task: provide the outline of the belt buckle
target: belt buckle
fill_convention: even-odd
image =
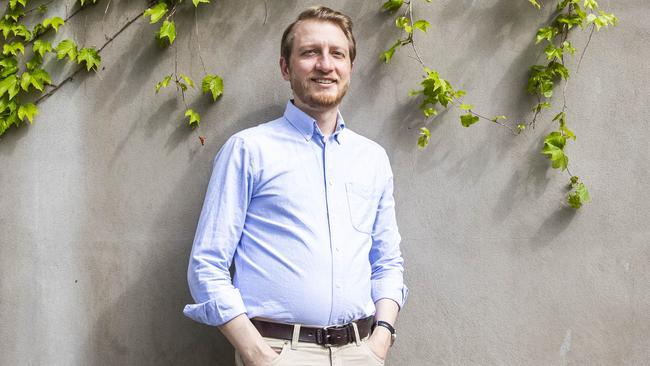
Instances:
[[[336,325],[324,327],[317,330],[317,337],[319,342],[317,342],[325,347],[339,346],[349,343],[349,335],[351,323],[341,325]],[[346,334],[346,343],[330,343],[330,338],[333,336],[330,334],[330,330],[344,330],[345,328]]]

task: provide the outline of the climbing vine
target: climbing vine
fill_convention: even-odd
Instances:
[[[24,122],[32,123],[38,112],[37,106],[48,93],[47,88],[55,89],[59,87],[53,84],[49,73],[41,67],[46,58],[55,55],[57,59],[79,64],[78,70],[84,68],[88,71],[97,70],[102,60],[94,47],[80,47],[71,39],[63,39],[55,47],[51,40],[52,29],[55,34],[76,12],[64,19],[59,16],[47,17],[49,3],[39,5],[28,9],[28,0],[9,0],[0,22],[0,31],[2,35],[2,54],[0,58],[0,136],[11,126],[19,127]],[[80,9],[89,4],[87,0],[80,0]],[[34,94],[42,96],[35,99]]]
[[[182,0],[160,0],[144,11],[144,16],[149,17],[151,25],[164,20],[155,34],[155,38],[161,47],[165,47],[172,46],[176,37],[176,28],[173,18],[179,6],[182,6]],[[159,93],[161,88],[165,88],[169,86],[172,81],[176,87],[176,90],[180,95],[185,107],[185,116],[188,117],[188,125],[193,128],[198,127],[200,123],[200,114],[188,107],[186,100],[185,95],[189,88],[195,89],[195,82],[188,76],[178,71],[178,61],[177,54],[175,51],[175,67],[173,72],[164,76],[162,80],[156,84],[155,89],[156,93]],[[197,26],[197,52],[205,74],[201,83],[201,88],[203,93],[210,94],[214,103],[223,93],[223,80],[219,75],[207,73],[201,54],[200,45],[198,38],[198,24]],[[191,0],[196,10],[201,3],[209,3],[209,0]],[[202,145],[205,141],[205,136],[199,136]]]
[[[419,107],[425,118],[425,126],[420,127],[420,133],[417,144],[423,150],[430,141],[431,133],[426,124],[428,119],[438,114],[438,105],[447,108],[451,103],[461,110],[460,121],[462,126],[468,127],[483,119],[508,129],[516,135],[525,131],[527,127],[533,129],[543,110],[552,107],[551,100],[555,88],[561,80],[565,81],[562,91],[563,103],[561,110],[554,116],[551,122],[557,122],[557,129],[543,138],[542,154],[549,158],[552,167],[568,173],[570,177],[566,203],[577,209],[591,200],[588,191],[579,177],[572,174],[569,169],[569,159],[564,150],[569,140],[576,141],[576,135],[567,126],[567,112],[566,93],[569,77],[569,71],[565,65],[565,57],[567,53],[573,55],[576,50],[568,39],[569,31],[573,28],[591,26],[590,41],[594,30],[616,25],[619,21],[615,16],[599,9],[596,0],[558,0],[554,17],[550,24],[537,30],[535,41],[536,45],[546,40],[547,45],[544,51],[547,61],[545,65],[532,65],[527,86],[527,92],[536,96],[537,104],[532,108],[533,116],[530,122],[508,123],[506,116],[500,115],[489,118],[476,112],[471,104],[463,103],[461,99],[466,93],[462,90],[455,90],[448,81],[440,77],[440,73],[425,64],[414,41],[414,28],[426,33],[431,24],[425,20],[413,20],[413,0],[388,0],[381,5],[383,10],[391,12],[402,12],[395,18],[395,26],[401,30],[405,36],[399,39],[387,50],[380,55],[380,59],[386,63],[390,61],[396,50],[404,46],[411,45],[416,59],[422,66],[424,73],[423,79],[420,83],[420,89],[409,92],[409,96],[421,96],[422,100]],[[541,9],[541,4],[536,0],[527,0],[536,8]],[[588,41],[582,53],[581,59],[589,45]]]
[[[55,47],[51,42],[50,29],[56,33],[69,20],[90,5],[96,4],[99,0],[80,0],[74,3],[79,6],[65,19],[59,16],[47,17],[49,2],[28,9],[29,0],[10,0],[0,21],[0,31],[3,37],[2,48],[3,52],[0,58],[0,136],[12,126],[18,127],[25,121],[32,123],[34,118],[38,113],[37,105],[58,90],[61,86],[70,81],[81,71],[97,71],[101,62],[100,52],[124,30],[142,16],[149,17],[151,25],[165,19],[155,35],[155,39],[162,48],[172,46],[177,35],[173,17],[183,0],[163,0],[154,2],[140,14],[126,23],[98,49],[93,47],[80,47],[71,39],[61,40]],[[155,87],[156,94],[173,81],[179,92],[186,107],[185,115],[188,119],[187,124],[193,128],[200,124],[200,114],[186,106],[185,95],[187,89],[195,87],[194,81],[188,76],[178,71],[178,65],[176,61],[174,72],[166,76]],[[41,67],[49,54],[56,55],[57,59],[77,63],[79,67],[57,85],[52,84],[52,79],[48,72]],[[219,75],[206,73],[201,82],[202,92],[209,94],[214,102],[223,94],[223,81]],[[192,0],[195,9],[201,3],[209,3],[209,0]],[[203,145],[205,136],[198,136]],[[205,66],[201,57],[201,62],[205,73]]]
[[[0,21],[2,52],[0,56],[0,137],[12,126],[18,127],[25,122],[32,123],[38,112],[38,105],[81,72],[98,71],[101,61],[100,52],[123,31],[141,17],[149,18],[150,24],[159,24],[153,38],[162,48],[174,48],[174,70],[164,75],[154,88],[156,94],[173,84],[184,105],[188,127],[195,128],[200,125],[200,114],[187,106],[186,93],[197,86],[188,73],[179,72],[174,18],[180,6],[191,6],[187,0],[154,0],[135,17],[128,21],[99,48],[87,46],[80,48],[72,38],[55,42],[57,31],[81,11],[98,2],[98,0],[78,0],[72,13],[65,17],[49,14],[48,5],[54,0],[32,7],[30,0],[9,0]],[[488,117],[475,111],[473,105],[464,102],[465,91],[456,89],[436,70],[425,63],[415,42],[415,32],[427,33],[431,25],[427,20],[414,18],[414,0],[389,0],[382,3],[382,10],[398,14],[393,23],[403,34],[380,57],[384,63],[389,63],[398,49],[410,46],[424,73],[418,88],[409,92],[410,96],[420,98],[419,108],[424,115],[425,123],[420,129],[417,144],[422,150],[429,144],[431,133],[426,125],[439,113],[439,109],[454,106],[460,111],[460,124],[465,127],[470,127],[482,119],[509,130],[515,135],[534,129],[544,110],[551,108],[556,87],[564,82],[562,90],[562,107],[551,120],[558,127],[543,138],[542,152],[549,160],[552,167],[569,173],[568,204],[577,209],[590,200],[588,190],[579,177],[571,173],[565,148],[568,142],[576,140],[576,134],[568,127],[566,95],[570,72],[565,63],[566,55],[575,55],[576,49],[568,38],[574,28],[590,28],[589,38],[578,61],[577,71],[595,30],[618,24],[618,18],[600,9],[596,0],[558,0],[552,21],[536,31],[535,44],[544,43],[545,63],[531,66],[526,91],[536,97],[537,102],[531,111],[533,117],[527,122],[511,122],[503,115]],[[196,12],[200,4],[208,4],[210,0],[192,0],[195,12],[197,52],[204,74],[201,81],[201,91],[216,102],[224,92],[223,78],[216,74],[207,72],[201,53]],[[51,76],[42,66],[47,57],[76,64],[77,68],[57,85],[53,84]],[[540,10],[542,5],[536,0],[527,1]],[[198,136],[203,145],[205,136]]]

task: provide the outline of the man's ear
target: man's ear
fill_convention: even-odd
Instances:
[[[284,57],[280,57],[280,60],[279,60],[282,76],[284,80],[289,81],[290,79],[289,66],[288,62]]]

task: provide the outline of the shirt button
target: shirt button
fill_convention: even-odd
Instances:
[[[332,179],[331,178],[328,182],[328,183],[331,187],[334,183]]]
[[[336,288],[340,289],[341,287],[339,283],[338,285],[337,283]]]

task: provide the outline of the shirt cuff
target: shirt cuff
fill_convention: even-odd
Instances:
[[[197,304],[189,304],[185,306],[183,311],[184,315],[198,322],[213,326],[219,326],[224,324],[241,314],[246,313],[246,309],[240,296],[239,298],[233,300],[229,303],[218,303],[217,300],[211,300]]]
[[[409,292],[408,287],[401,282],[395,281],[390,281],[390,282],[385,279],[378,280],[372,280],[372,286],[371,295],[373,302],[377,302],[379,300],[383,298],[387,298],[395,301],[398,305],[401,310],[406,301]]]

